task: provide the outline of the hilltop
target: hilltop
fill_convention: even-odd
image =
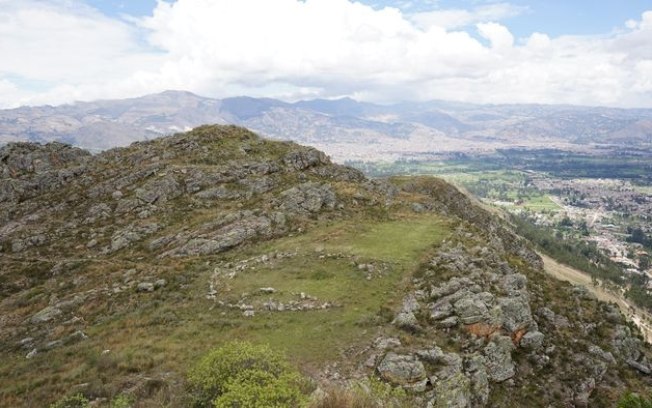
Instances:
[[[599,302],[588,290],[555,280],[543,272],[541,259],[508,223],[440,179],[423,177],[371,180],[355,169],[335,164],[321,151],[293,143],[267,140],[241,127],[214,125],[95,154],[64,144],[9,143],[0,150],[0,406],[42,406],[78,392],[102,407],[119,395],[129,395],[138,407],[188,406],[187,371],[206,351],[234,339],[263,343],[286,354],[294,367],[311,380],[313,400],[330,387],[346,388],[372,377],[408,392],[411,406],[437,407],[612,406],[627,391],[643,392],[652,385],[651,351],[633,324],[627,323],[616,305]]]

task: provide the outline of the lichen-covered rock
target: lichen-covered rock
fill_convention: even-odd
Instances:
[[[454,303],[454,308],[462,323],[467,324],[472,324],[481,321],[488,312],[486,305],[482,300],[474,297],[466,297]]]
[[[529,303],[527,299],[521,295],[517,297],[506,297],[497,299],[497,303],[502,313],[502,326],[510,333],[536,325],[532,317]]]
[[[545,340],[545,335],[539,331],[532,331],[527,333],[521,338],[520,345],[521,347],[530,350],[537,350],[541,348],[543,344],[544,338]]]
[[[427,407],[430,408],[466,408],[470,406],[472,398],[471,389],[471,383],[469,379],[460,372],[459,372],[447,378],[436,382],[435,387],[435,398],[428,402]]]
[[[415,355],[397,354],[393,352],[388,352],[378,366],[377,370],[381,378],[393,384],[403,386],[416,384],[426,379],[426,373],[424,365]]]
[[[495,382],[502,382],[513,377],[515,374],[515,368],[511,354],[514,346],[510,337],[498,335],[500,336],[494,336],[484,349],[484,353],[486,360],[486,367],[487,373],[490,379]]]
[[[452,315],[454,310],[450,302],[446,301],[441,301],[430,306],[430,319],[435,321],[439,320],[444,319]]]
[[[481,355],[476,353],[469,356],[465,362],[465,370],[471,382],[471,398],[472,402],[471,406],[482,407],[486,406],[490,393],[489,379],[487,374],[486,365],[486,359]]]
[[[331,162],[324,153],[315,149],[309,148],[303,149],[289,153],[283,158],[283,162],[288,166],[290,166],[296,170],[302,170],[322,164],[328,164]]]
[[[419,324],[417,319],[413,312],[400,312],[393,321],[393,324],[400,328],[411,331],[419,330]]]
[[[292,213],[314,213],[319,211],[323,208],[332,210],[336,204],[336,197],[330,186],[324,184],[320,184],[308,182],[287,190],[281,193],[281,198],[282,202],[279,209]]]

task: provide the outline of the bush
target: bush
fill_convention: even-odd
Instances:
[[[81,394],[77,394],[65,397],[62,399],[50,405],[49,408],[85,408],[89,407],[89,403],[88,399]]]
[[[632,393],[627,393],[619,402],[617,408],[652,408],[652,399],[648,399],[636,394]]]
[[[304,399],[303,388],[305,383],[296,371],[294,371],[280,355],[272,351],[268,346],[251,344],[246,342],[233,342],[211,351],[201,359],[189,373],[188,381],[193,399],[193,406],[203,408],[212,406],[221,408],[230,407],[246,408],[273,407],[298,407]]]
[[[133,402],[132,398],[128,395],[124,394],[120,394],[114,398],[113,399],[110,404],[110,408],[131,408],[133,404]]]
[[[301,380],[298,375],[291,373],[283,373],[277,377],[269,373],[258,370],[248,370],[241,373],[226,384],[224,393],[215,399],[214,404],[216,408],[248,407],[252,408],[298,407],[304,399],[301,389]]]

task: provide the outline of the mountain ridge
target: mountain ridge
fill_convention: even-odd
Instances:
[[[99,406],[107,406],[116,395],[130,395],[138,406],[188,406],[190,396],[184,378],[189,365],[212,347],[236,338],[265,343],[286,353],[319,390],[373,378],[408,392],[411,407],[612,406],[625,391],[642,391],[651,385],[650,348],[615,306],[596,301],[587,290],[553,280],[543,272],[541,259],[506,223],[445,182],[427,177],[369,180],[357,170],[333,163],[322,151],[292,143],[264,139],[246,129],[233,126],[202,126],[188,132],[94,154],[62,144],[11,144],[0,148],[0,358],[0,404],[7,406],[43,405],[78,391]]]
[[[390,159],[431,153],[481,151],[494,151],[500,148],[519,146],[534,148],[555,147],[570,150],[588,150],[601,145],[652,145],[652,110],[554,105],[476,105],[440,101],[378,105],[345,98],[330,100],[319,99],[290,103],[268,98],[239,97],[219,99],[201,97],[185,91],[166,91],[162,93],[124,100],[84,102],[56,107],[26,107],[0,111],[0,143],[11,141],[62,141],[96,151],[158,137],[207,123],[225,124],[229,123],[248,127],[277,139],[289,139],[315,145],[339,161],[350,160]],[[368,153],[361,146],[368,147]]]

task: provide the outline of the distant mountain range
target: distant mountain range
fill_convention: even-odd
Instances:
[[[244,126],[271,138],[289,140],[313,145],[327,152],[336,160],[381,160],[435,156],[455,152],[483,152],[508,147],[540,148],[551,147],[572,150],[585,150],[606,145],[631,147],[652,145],[652,109],[626,109],[556,105],[480,105],[439,101],[385,105],[360,102],[347,98],[332,100],[319,99],[289,103],[274,99],[243,97],[212,99],[181,91],[166,91],[161,93],[131,99],[84,102],[60,106],[25,107],[0,111],[0,144],[12,141],[30,141],[39,142],[60,141],[95,151],[107,149],[186,130],[202,124],[235,124]]]

